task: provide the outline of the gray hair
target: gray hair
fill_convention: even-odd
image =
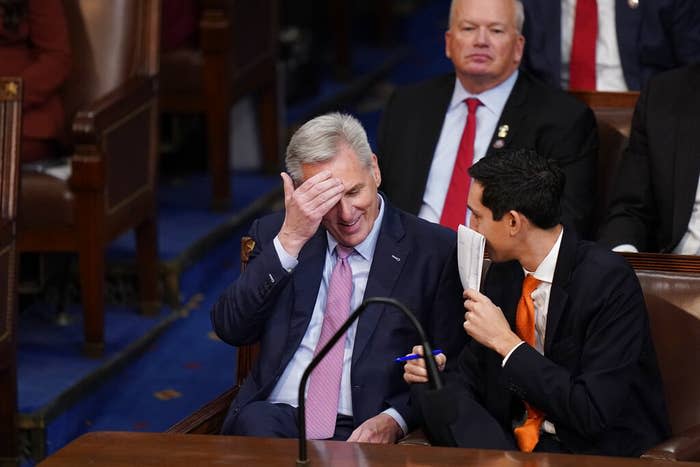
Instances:
[[[517,32],[522,34],[522,32],[525,16],[524,11],[524,7],[521,0],[513,0],[515,8],[515,15],[514,20]],[[448,29],[452,25],[454,17],[454,10],[456,9],[456,5],[459,0],[452,0],[450,5],[449,22]]]
[[[285,161],[288,173],[296,185],[303,182],[302,165],[318,163],[332,159],[337,155],[341,146],[346,145],[354,151],[361,163],[369,169],[372,164],[372,152],[364,129],[359,121],[351,115],[334,112],[317,117],[305,123],[293,135],[287,147]]]

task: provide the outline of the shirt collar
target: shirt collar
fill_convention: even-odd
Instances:
[[[496,86],[478,94],[473,94],[467,91],[462,85],[459,79],[455,77],[455,86],[448,110],[450,111],[461,105],[466,98],[473,97],[478,98],[486,109],[487,109],[497,117],[500,117],[506,102],[511,93],[519,74],[517,68],[508,78]]]
[[[373,256],[378,237],[381,224],[383,219],[384,211],[384,202],[382,197],[378,193],[377,195],[379,206],[379,212],[377,217],[374,222],[373,226],[366,238],[359,244],[354,247],[354,250],[366,260],[370,260]],[[326,231],[327,238],[328,254],[332,255],[335,248],[338,243],[328,231]]]
[[[531,274],[540,281],[552,284],[557,261],[563,235],[563,227],[556,241],[545,258],[539,265],[534,273],[530,272],[523,268],[525,275]]]

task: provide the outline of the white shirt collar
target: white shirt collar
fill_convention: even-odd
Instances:
[[[552,247],[547,255],[534,272],[530,272],[523,268],[525,275],[531,274],[541,282],[545,282],[549,284],[552,284],[557,261],[563,235],[563,227],[555,243]]]
[[[472,94],[465,89],[458,78],[455,79],[455,86],[448,110],[452,110],[463,103],[466,98],[473,97],[478,98],[486,109],[498,117],[500,116],[507,100],[510,95],[519,74],[518,68],[509,77],[498,85],[483,92],[478,94]]]

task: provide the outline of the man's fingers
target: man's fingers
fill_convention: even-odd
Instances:
[[[280,175],[282,179],[284,192],[285,204],[290,200],[294,192],[294,186],[290,176],[286,172],[281,172]]]
[[[423,346],[421,345],[417,345],[412,348],[412,352],[413,354],[424,355],[423,350]]]

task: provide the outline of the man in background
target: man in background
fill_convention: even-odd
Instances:
[[[589,108],[564,92],[542,84],[526,72],[517,70],[523,54],[524,39],[521,33],[524,15],[520,0],[452,0],[449,27],[445,35],[445,54],[454,63],[455,73],[397,90],[387,104],[378,133],[378,151],[385,192],[399,207],[420,217],[456,229],[457,225],[467,223],[466,199],[469,185],[468,167],[483,156],[501,148],[531,148],[556,161],[566,174],[565,190],[561,201],[565,220],[585,236],[590,234],[595,199],[590,192],[595,185],[597,137],[594,115]]]

